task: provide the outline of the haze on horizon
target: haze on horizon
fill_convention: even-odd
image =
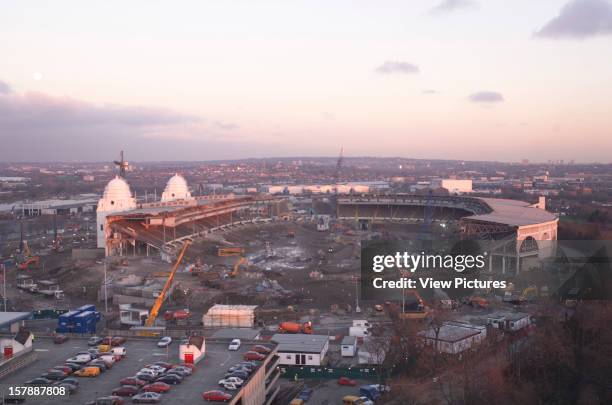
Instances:
[[[132,161],[189,161],[292,156],[335,156],[343,145],[348,156],[399,156],[413,158],[514,161],[525,158],[538,162],[556,159],[610,163],[612,116],[612,0],[417,0],[409,2],[397,0],[299,0],[290,2],[278,0],[190,1],[110,0],[106,2],[6,0],[0,18],[0,161],[107,161],[124,148]]]

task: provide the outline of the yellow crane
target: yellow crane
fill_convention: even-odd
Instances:
[[[152,327],[159,313],[159,311],[167,293],[171,286],[175,275],[177,271],[185,253],[191,241],[186,240],[180,253],[173,267],[163,288],[161,292],[157,298],[153,306],[145,323],[145,327]]]

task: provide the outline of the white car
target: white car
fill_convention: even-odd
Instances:
[[[236,351],[240,349],[241,344],[241,340],[239,339],[233,339],[230,343],[228,347],[228,350],[232,351]]]
[[[168,337],[162,337],[160,340],[157,344],[158,347],[163,348],[168,347],[172,342],[172,338],[167,336]]]
[[[77,354],[79,355],[70,358],[65,361],[68,363],[85,364],[92,360],[92,356],[88,354]]]
[[[230,383],[224,383],[226,384],[222,384],[223,388],[230,391],[234,391],[238,389],[240,387],[236,384]]]
[[[98,358],[102,360],[108,365],[110,364],[111,366],[115,363],[115,359],[113,355],[109,354],[104,354],[106,355],[102,355]]]
[[[139,371],[140,374],[146,374],[151,376],[152,377],[157,377],[160,373],[159,371],[154,369],[148,368],[144,368]]]
[[[224,386],[226,384],[233,384],[239,386],[241,386],[244,382],[243,380],[237,377],[230,377],[223,379],[218,381],[220,386]]]

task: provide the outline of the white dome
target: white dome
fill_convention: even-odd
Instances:
[[[105,188],[103,195],[103,199],[111,201],[112,200],[121,200],[130,199],[132,196],[130,188],[127,182],[123,179],[117,176],[109,182]]]
[[[176,173],[174,176],[170,178],[162,195],[162,202],[168,201],[181,200],[187,200],[192,198],[186,181],[184,177]]]

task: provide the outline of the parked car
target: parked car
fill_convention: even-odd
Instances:
[[[224,379],[223,379],[218,382],[220,386],[222,386],[227,383],[230,383],[235,384],[241,386],[244,382],[245,381],[237,377],[229,377]]]
[[[45,373],[40,376],[43,378],[45,378],[49,380],[56,381],[62,380],[68,376],[68,374],[63,371],[59,370],[53,370]]]
[[[112,395],[117,396],[125,397],[126,396],[131,397],[135,395],[139,392],[139,388],[134,386],[128,385],[127,386],[123,386],[115,389],[112,391]]]
[[[338,379],[338,383],[339,385],[350,386],[356,386],[356,381],[348,378],[349,377],[341,377]]]
[[[103,360],[94,360],[86,364],[89,367],[97,367],[99,368],[101,372],[105,372],[106,370],[110,368]]]
[[[61,344],[69,340],[68,336],[61,334],[59,334],[54,337],[54,344]]]
[[[168,392],[171,388],[171,386],[170,385],[163,382],[158,381],[147,385],[143,387],[143,391],[146,392],[164,393]]]
[[[243,380],[247,380],[249,377],[249,373],[248,373],[245,371],[237,370],[230,373],[228,373],[223,377],[226,378],[233,377],[237,377]]]
[[[158,370],[153,368],[149,368],[145,367],[146,368],[142,368],[139,372],[139,374],[147,374],[152,376],[153,377],[158,377],[161,373],[162,372]]]
[[[202,394],[202,396],[205,401],[218,402],[228,402],[232,399],[232,395],[229,394],[219,390],[213,390],[211,391],[207,391]]]
[[[108,368],[111,368],[114,364],[116,361],[114,356],[109,354],[104,354],[99,357],[98,360],[103,361],[105,362]]]
[[[191,369],[193,372],[195,369],[195,365],[190,363],[183,363],[179,365],[173,365],[172,368],[181,367],[187,367]]]
[[[251,351],[254,351],[261,354],[267,354],[271,352],[273,350],[263,345],[256,345],[251,348]]]
[[[70,394],[74,393],[78,388],[78,386],[71,383],[66,382],[62,381],[59,381],[55,383],[54,382],[53,386],[62,387],[66,388]]]
[[[145,373],[140,373],[140,372],[136,374],[135,377],[148,383],[151,382],[155,381],[155,380],[157,377],[151,374]]]
[[[127,356],[127,350],[125,347],[121,346],[115,346],[117,347],[112,347],[110,350],[111,353],[116,356],[123,356],[121,357]]]
[[[177,368],[167,371],[165,375],[177,375],[183,378],[187,377],[191,374],[187,374],[189,373],[183,369]]]
[[[66,374],[70,374],[73,372],[72,368],[66,365],[57,365],[59,366],[55,366],[47,371],[49,372],[53,370],[57,370],[62,371]]]
[[[81,369],[75,372],[74,375],[80,377],[95,377],[99,376],[101,372],[99,367],[89,367],[89,366]]]
[[[313,388],[307,386],[306,385],[298,395],[297,398],[300,399],[301,399],[305,402],[307,402],[310,398],[312,395],[314,391]]]
[[[127,338],[123,337],[119,336],[121,337],[113,337],[111,340],[111,346],[115,347],[116,346],[120,346],[126,342],[127,340]]]
[[[63,382],[72,384],[77,386],[77,387],[79,386],[79,382],[77,378],[72,377],[68,377],[61,381]]]
[[[233,339],[230,343],[228,347],[228,350],[232,351],[236,351],[240,349],[241,344],[241,340],[239,339]]]
[[[75,356],[67,359],[66,361],[67,363],[84,364],[89,362],[92,360],[92,356],[89,354],[79,354]]]
[[[179,384],[182,382],[182,378],[179,376],[175,374],[170,374],[158,378],[155,382],[163,382],[167,384],[174,385]]]
[[[40,385],[49,385],[53,383],[51,380],[41,377],[37,378],[35,378],[24,383],[24,385],[31,385],[35,386]]]
[[[161,398],[161,394],[153,392],[143,392],[132,397],[132,402],[135,403],[156,403],[160,402]]]
[[[158,341],[157,346],[161,348],[165,348],[169,346],[172,342],[172,338],[168,336],[164,337],[163,337]]]
[[[90,346],[96,346],[102,343],[103,339],[102,337],[94,336],[93,336],[88,339],[87,344]]]
[[[171,368],[169,369],[170,371],[175,370],[179,370],[185,374],[186,376],[190,376],[192,373],[193,372],[191,368],[182,366],[178,366],[178,367]]]
[[[238,389],[239,387],[239,385],[231,383],[226,383],[222,385],[224,389],[231,391],[234,391]]]
[[[128,385],[140,387],[144,386],[148,383],[147,382],[138,378],[134,376],[135,377],[127,377],[119,381],[120,385]]]
[[[100,397],[93,401],[87,402],[86,405],[122,405],[124,404],[124,400],[120,397],[116,396],[108,396],[104,397]]]
[[[260,361],[265,359],[265,356],[261,354],[254,351],[247,351],[243,356],[244,359],[247,360],[255,360]]]
[[[156,361],[158,362],[153,363],[153,365],[157,365],[158,366],[163,367],[167,370],[174,367],[178,367],[176,366],[175,366],[170,363],[165,362],[161,361]]]
[[[66,364],[65,362],[65,366],[70,368],[72,371],[73,372],[78,370],[84,367],[80,364],[72,363],[67,362]]]

